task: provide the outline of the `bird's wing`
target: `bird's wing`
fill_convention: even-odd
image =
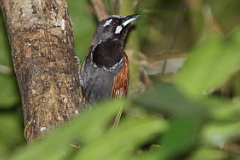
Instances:
[[[129,64],[127,55],[125,54],[124,58],[125,62],[125,63],[120,73],[117,74],[114,78],[114,80],[112,90],[112,97],[115,98],[121,98],[127,94],[128,87],[129,75]]]

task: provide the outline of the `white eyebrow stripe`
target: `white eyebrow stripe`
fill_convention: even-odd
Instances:
[[[122,31],[123,27],[121,26],[117,26],[116,31],[115,29],[115,34],[118,34]]]
[[[111,19],[107,21],[106,21],[104,25],[103,24],[104,27],[110,25],[110,24],[112,21],[112,19]]]
[[[119,19],[123,18],[123,16],[117,15],[112,15],[111,18],[119,18]]]

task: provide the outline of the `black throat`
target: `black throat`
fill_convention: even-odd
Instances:
[[[115,65],[117,63],[122,59],[124,55],[123,46],[119,41],[120,40],[110,40],[108,41],[102,42],[96,46],[92,53],[92,61],[99,67],[105,67],[108,69]]]

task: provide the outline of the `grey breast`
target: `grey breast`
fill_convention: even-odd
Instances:
[[[115,75],[117,75],[121,70],[122,69],[125,62],[124,60],[123,60],[116,65],[111,69],[107,69],[104,67],[97,67],[90,59],[86,59],[83,70],[81,75],[83,90],[84,88],[84,93],[89,103],[93,103],[101,99],[105,99],[106,98],[111,97],[112,89],[113,84]]]

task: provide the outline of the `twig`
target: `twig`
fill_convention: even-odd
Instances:
[[[112,130],[117,127],[120,121],[123,110],[123,106],[121,106],[120,105],[119,110],[116,116],[113,124],[111,130]]]
[[[120,12],[120,0],[115,0],[114,4],[113,5],[113,13],[115,14],[119,14]]]
[[[95,11],[96,16],[98,20],[99,21],[100,21],[105,18],[109,15],[103,1],[101,0],[91,0],[91,2]]]

